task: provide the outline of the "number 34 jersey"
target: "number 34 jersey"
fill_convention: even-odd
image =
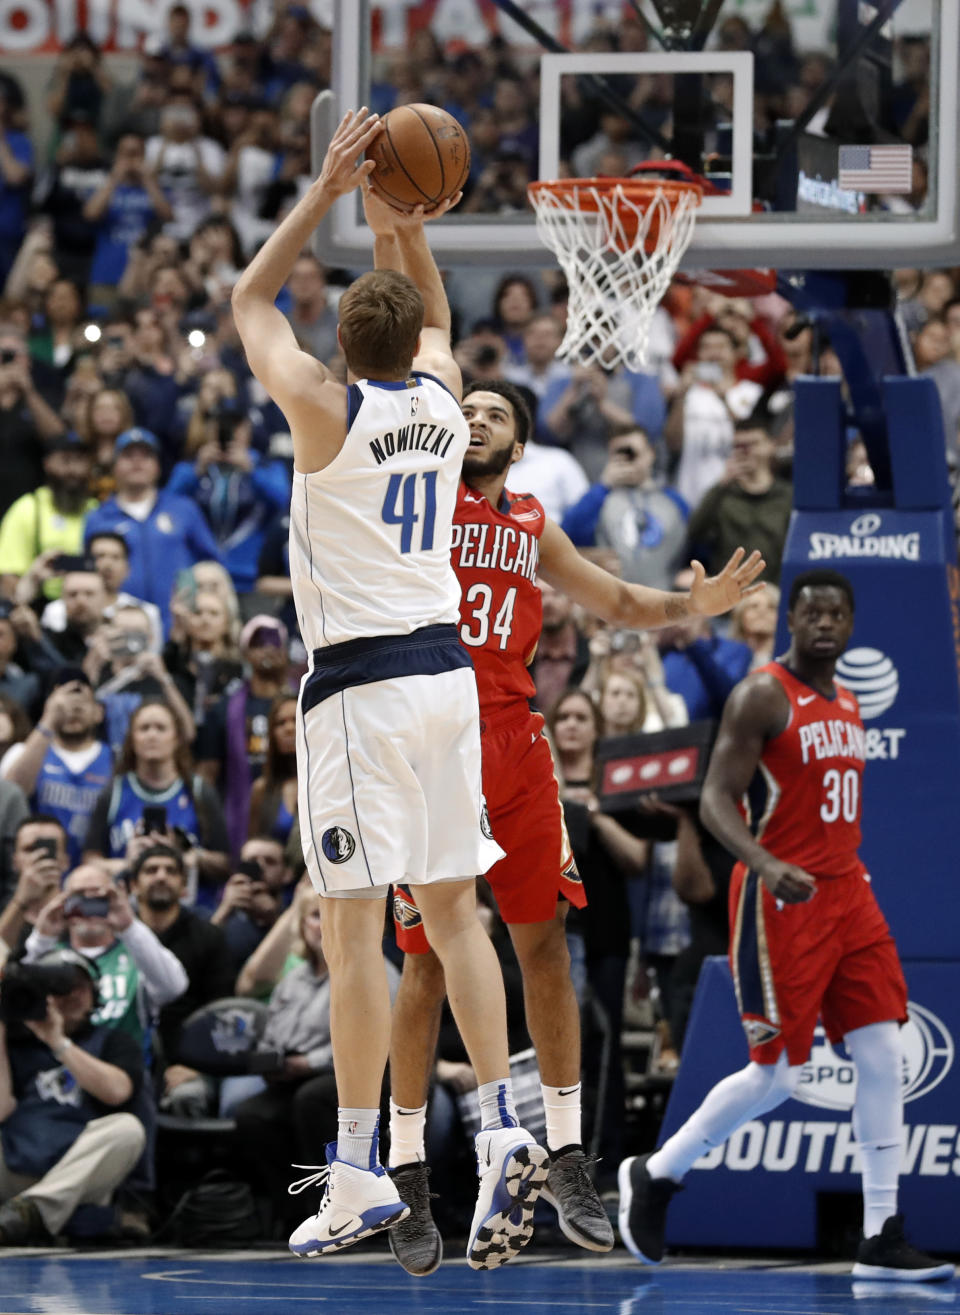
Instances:
[[[785,729],[765,745],[757,771],[743,801],[747,823],[761,844],[777,858],[800,867],[819,878],[858,876],[865,871],[857,852],[861,838],[861,790],[865,758],[865,734],[856,697],[840,685],[831,700],[812,688],[781,663],[773,662],[758,669],[780,681],[790,702],[790,719]]]
[[[498,509],[486,497],[461,483],[454,515],[452,561],[461,588],[459,637],[474,661],[482,719],[486,721],[534,696],[535,688],[528,669],[539,640],[542,622],[541,594],[536,584],[540,540],[546,520],[543,507],[533,495],[504,492]]]
[[[313,474],[294,470],[290,522],[290,574],[301,633],[308,652],[350,640],[387,635],[406,635],[429,625],[456,623],[460,591],[450,563],[451,529],[462,461],[470,436],[458,402],[438,379],[420,372],[401,382],[362,380],[347,388],[347,434],[341,450],[325,468]]]

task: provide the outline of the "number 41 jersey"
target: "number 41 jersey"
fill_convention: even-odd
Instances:
[[[536,649],[542,626],[541,592],[536,584],[540,539],[546,519],[542,505],[530,494],[503,493],[499,508],[494,508],[487,497],[461,484],[454,517],[452,562],[460,587],[460,640],[473,657],[483,720],[530,700],[536,691],[528,669]]]
[[[460,591],[450,563],[451,529],[463,456],[469,441],[468,428],[456,399],[436,378],[422,372],[398,382],[362,380],[347,387],[348,430],[341,451],[322,471],[308,474],[294,470],[290,522],[290,574],[301,633],[308,652],[354,639],[393,634],[409,634],[428,625],[456,623]]]
[[[839,685],[832,700],[813,689],[782,664],[773,662],[758,669],[780,681],[790,701],[790,719],[785,729],[767,743],[744,801],[746,821],[761,844],[777,858],[800,867],[819,878],[858,876],[865,870],[857,852],[861,839],[861,789],[865,758],[865,735],[855,695]]]

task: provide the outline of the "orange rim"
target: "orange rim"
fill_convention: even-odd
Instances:
[[[598,212],[597,198],[588,189],[592,189],[602,195],[608,195],[619,188],[622,196],[635,205],[652,201],[657,194],[663,195],[671,204],[675,204],[684,196],[695,196],[698,205],[703,194],[703,189],[698,183],[668,179],[656,179],[640,180],[627,178],[596,177],[533,181],[528,186],[528,192],[534,196],[541,192],[550,194],[573,207],[590,212]]]
[[[614,236],[617,246],[624,251],[634,250],[639,226],[638,209],[642,214],[659,197],[666,201],[672,212],[683,198],[692,198],[697,207],[705,190],[695,182],[666,179],[642,179],[603,177],[536,181],[528,184],[528,195],[535,201],[542,193],[554,197],[561,207],[572,213],[599,214],[602,200],[609,198],[619,190],[619,197],[631,204],[617,206],[620,229]],[[651,214],[643,244],[645,255],[654,255],[659,247],[663,214],[659,209]]]

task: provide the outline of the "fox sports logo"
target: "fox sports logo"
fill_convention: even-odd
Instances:
[[[842,684],[857,696],[862,716],[865,721],[878,717],[892,707],[899,693],[899,674],[891,659],[879,650],[866,647],[849,649],[837,662],[836,672]]]
[[[903,1095],[906,1102],[916,1100],[929,1093],[943,1081],[952,1067],[954,1058],[954,1041],[945,1024],[929,1010],[913,1002],[908,1002],[908,1023],[899,1031],[903,1055]],[[823,1108],[842,1111],[852,1109],[856,1088],[856,1070],[849,1057],[834,1050],[827,1039],[822,1026],[818,1025],[809,1060],[804,1066],[795,1096],[804,1103]]]

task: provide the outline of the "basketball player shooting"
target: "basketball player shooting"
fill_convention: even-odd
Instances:
[[[742,680],[728,699],[704,787],[700,813],[706,825],[738,860],[730,886],[731,961],[739,1009],[751,1052],[748,1066],[718,1083],[687,1122],[654,1154],[624,1160],[619,1170],[621,1236],[630,1251],[644,1264],[662,1260],[667,1206],[693,1163],[748,1121],[770,1111],[793,1094],[810,1051],[818,1015],[832,1043],[844,1042],[858,1073],[852,1122],[862,1162],[863,1234],[853,1272],[855,1278],[917,1282],[953,1277],[953,1265],[941,1265],[908,1244],[896,1204],[903,1144],[902,1063],[899,1028],[906,1019],[907,990],[896,949],[858,853],[866,737],[855,696],[834,682],[835,666],[852,636],[855,598],[848,579],[830,570],[813,570],[795,577],[789,599],[790,647],[783,656]]]
[[[479,1080],[483,1127],[477,1138],[479,1196],[468,1245],[468,1260],[476,1268],[502,1264],[528,1239],[533,1206],[546,1175],[546,1153],[517,1123],[510,1082],[503,983],[496,954],[476,915],[475,879],[504,853],[492,838],[481,793],[479,712],[473,666],[457,635],[459,591],[450,561],[452,517],[469,430],[460,410],[461,380],[450,349],[450,310],[424,234],[422,210],[397,223],[393,236],[406,274],[382,268],[357,280],[340,298],[338,334],[349,372],[347,387],[300,347],[274,302],[300,252],[335,200],[360,185],[375,165],[357,160],[382,131],[379,119],[363,110],[346,114],[330,143],[320,175],[243,273],[233,292],[233,311],[250,367],[291,424],[294,451],[290,562],[295,604],[311,664],[301,686],[297,730],[300,828],[309,877],[322,898],[324,946],[331,982],[331,1032],[339,1103],[338,1138],[327,1146],[327,1166],[295,1186],[327,1182],[320,1209],[293,1232],[289,1247],[303,1257],[339,1250],[406,1217],[407,1207],[378,1160],[378,1108],[390,1037],[390,1005],[381,947],[385,897],[392,881],[414,885],[430,939],[444,965],[453,1012]],[[439,215],[458,200],[456,194],[433,209]]]

